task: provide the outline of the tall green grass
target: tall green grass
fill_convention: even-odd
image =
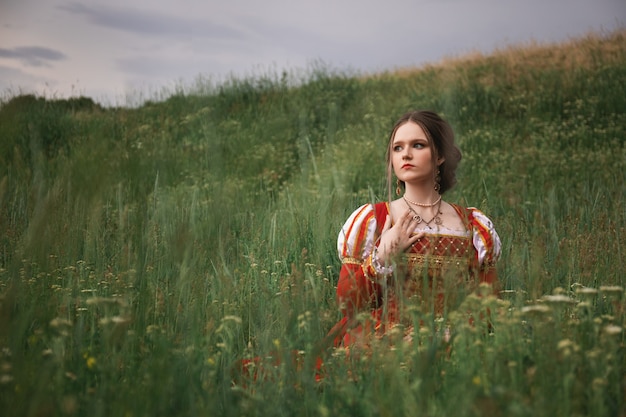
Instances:
[[[203,87],[134,109],[100,107],[88,99],[46,100],[31,96],[5,98],[0,109],[0,407],[6,415],[124,415],[298,415],[619,416],[625,414],[624,287],[626,132],[626,50],[623,30],[555,45],[512,48],[485,56],[467,57],[418,69],[367,77],[316,68],[303,80],[285,73]],[[426,323],[409,345],[401,341],[374,347],[370,355],[346,357],[342,350],[324,350],[320,343],[340,315],[333,296],[340,266],[335,249],[336,234],[350,212],[364,202],[386,199],[384,156],[387,132],[396,117],[412,107],[438,110],[453,124],[463,154],[458,185],[446,199],[481,208],[494,220],[505,247],[498,268],[504,291],[499,298],[469,296],[447,319],[453,330],[451,342],[443,340],[440,322],[416,313],[415,321]],[[238,371],[239,359],[271,355],[281,361],[268,360],[255,381]],[[494,322],[468,325],[464,311],[484,318],[489,310]],[[313,364],[317,355],[325,355],[324,378],[317,382]]]

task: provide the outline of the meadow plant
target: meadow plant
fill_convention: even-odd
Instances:
[[[313,69],[307,78],[295,82],[280,74],[197,87],[136,108],[102,108],[88,99],[46,100],[30,96],[5,98],[0,109],[0,408],[12,415],[181,415],[297,415],[618,416],[626,412],[624,249],[626,245],[626,148],[625,33],[619,30],[554,45],[533,45],[497,51],[488,56],[468,56],[416,69],[366,76]],[[410,341],[401,337],[406,329],[397,328],[362,352],[349,352],[322,341],[340,315],[334,296],[339,267],[335,244],[342,220],[359,204],[386,199],[384,150],[387,132],[395,117],[410,108],[431,108],[451,121],[463,152],[458,185],[448,199],[479,207],[493,218],[503,242],[499,296],[469,295],[439,320],[415,307]],[[256,359],[246,371],[241,370],[242,359]]]

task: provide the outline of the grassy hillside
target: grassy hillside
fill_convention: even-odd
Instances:
[[[46,100],[32,96],[6,98],[0,108],[0,408],[22,415],[459,415],[590,415],[625,415],[626,360],[624,355],[626,210],[626,33],[622,30],[555,45],[528,45],[365,78],[317,67],[302,77],[287,73],[232,80],[218,87],[204,87],[135,109],[99,107],[88,98]],[[363,202],[386,199],[384,156],[388,130],[401,112],[422,107],[442,113],[453,125],[463,154],[457,186],[446,199],[479,207],[494,220],[505,248],[498,270],[505,289],[500,299],[467,299],[466,309],[498,311],[494,333],[489,335],[451,315],[457,334],[451,347],[443,345],[433,324],[416,344],[373,354],[367,361],[347,363],[340,352],[331,352],[325,381],[317,384],[307,366],[298,372],[291,361],[283,361],[270,378],[233,386],[232,369],[241,357],[300,351],[306,363],[339,314],[333,295],[340,265],[334,248],[338,230],[350,212]]]

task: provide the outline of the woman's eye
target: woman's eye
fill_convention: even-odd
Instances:
[[[400,146],[394,146],[393,149],[395,152],[398,152],[402,150],[402,147]]]
[[[426,146],[422,143],[415,143],[414,146],[415,148],[420,149],[424,148]]]

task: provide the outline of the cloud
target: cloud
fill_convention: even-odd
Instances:
[[[48,67],[52,66],[47,61],[60,61],[68,58],[62,52],[49,48],[37,46],[27,46],[25,47],[18,47],[11,49],[0,48],[0,58],[6,58],[19,60],[24,66],[41,67]]]
[[[186,37],[193,36],[222,39],[238,40],[245,38],[246,34],[242,31],[233,27],[209,21],[204,19],[176,17],[170,14],[160,13],[129,8],[99,7],[92,7],[75,2],[57,7],[61,10],[70,13],[85,16],[92,23],[99,26],[142,35]]]

